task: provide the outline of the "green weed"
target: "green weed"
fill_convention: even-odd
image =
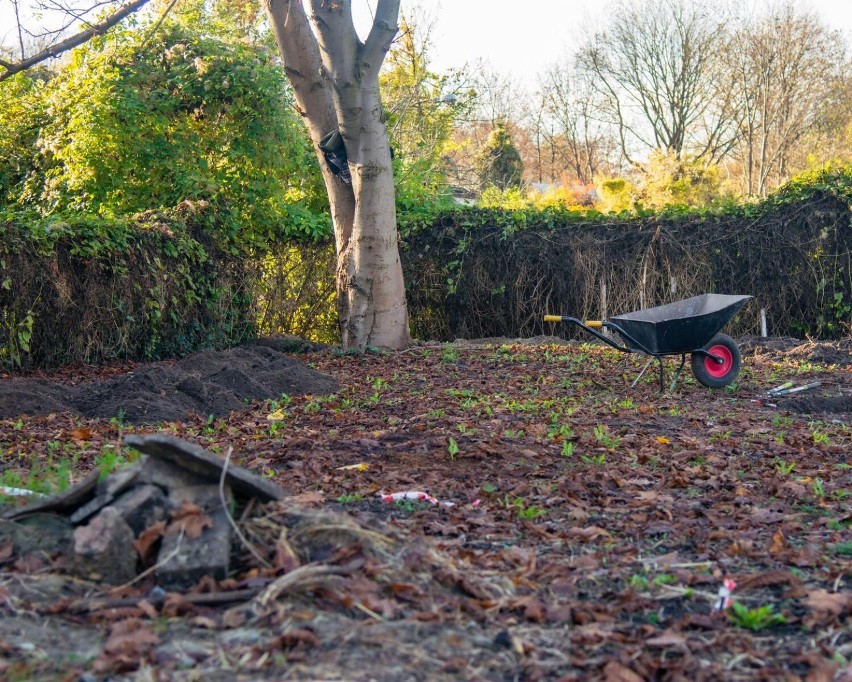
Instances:
[[[775,464],[777,471],[783,475],[788,475],[792,472],[796,465],[796,463],[792,461],[788,463],[776,457]]]
[[[758,631],[778,624],[782,624],[786,623],[786,618],[781,614],[775,613],[773,605],[766,605],[751,609],[734,600],[728,613],[728,619],[737,626],[753,631]]]
[[[454,461],[459,452],[459,447],[457,443],[453,437],[449,437],[448,444],[448,451],[451,461]]]
[[[607,431],[605,426],[599,424],[594,427],[593,431],[596,440],[603,446],[609,449],[615,449],[620,443],[620,437],[610,435]]]

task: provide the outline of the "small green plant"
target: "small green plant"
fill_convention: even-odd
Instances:
[[[522,498],[515,498],[509,506],[515,509],[517,514],[520,519],[529,520],[534,520],[542,517],[547,514],[547,510],[544,509],[535,505],[527,505]]]
[[[788,475],[792,472],[796,465],[796,463],[792,461],[788,463],[776,457],[775,464],[777,471],[783,475]]]
[[[596,439],[603,446],[609,449],[615,449],[620,443],[620,437],[616,436],[611,436],[607,431],[605,426],[599,424],[594,427],[593,433]]]
[[[817,498],[822,499],[825,497],[825,493],[824,484],[821,478],[816,478],[811,484],[811,489],[814,494]]]
[[[754,609],[750,609],[739,602],[734,601],[728,613],[728,619],[737,626],[753,631],[758,631],[778,624],[782,624],[786,623],[786,618],[781,614],[775,613],[773,605],[765,605]]]
[[[548,434],[548,438],[555,439],[555,438],[570,439],[575,435],[573,429],[566,424],[553,424],[549,427]]]
[[[441,361],[447,363],[453,363],[459,360],[459,352],[452,348],[445,348],[442,354]]]
[[[101,447],[101,452],[94,458],[93,463],[94,467],[100,470],[100,477],[103,479],[128,462],[121,450],[110,444],[106,444]]]
[[[572,457],[574,453],[575,447],[575,443],[567,440],[563,442],[561,454],[564,457]]]
[[[653,578],[652,582],[655,586],[670,585],[675,584],[678,580],[673,576],[668,574],[660,574]]]
[[[643,591],[648,589],[650,584],[646,576],[635,574],[629,578],[628,582],[629,586]]]
[[[453,437],[449,437],[448,444],[448,452],[450,456],[451,461],[454,461],[459,452],[459,447],[457,443]]]
[[[813,439],[816,444],[823,444],[827,445],[831,443],[831,439],[828,433],[818,430],[813,430],[812,435]]]
[[[772,424],[777,427],[782,426],[788,426],[794,424],[794,419],[790,417],[783,416],[777,413],[773,418]]]
[[[581,460],[588,464],[601,465],[605,464],[606,459],[606,455],[603,453],[595,455],[581,455]]]
[[[497,491],[499,489],[494,484],[486,483],[481,486],[481,490],[486,493],[491,494]]]
[[[337,502],[341,504],[351,504],[359,502],[364,500],[364,496],[359,493],[349,493],[345,494],[341,494],[337,499]]]
[[[846,541],[831,545],[830,548],[833,553],[839,556],[846,557],[852,557],[852,541]]]
[[[124,408],[120,406],[117,411],[115,416],[110,419],[109,422],[110,424],[118,427],[119,428],[123,428],[125,419],[125,412]]]

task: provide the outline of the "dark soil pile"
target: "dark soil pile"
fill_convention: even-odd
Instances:
[[[109,379],[76,385],[67,385],[50,380],[35,378],[14,378],[0,383],[0,418],[14,418],[20,415],[36,416],[70,411],[93,419],[119,417],[128,423],[137,424],[177,421],[192,415],[219,417],[244,408],[252,401],[278,398],[282,395],[323,394],[337,391],[338,382],[305,366],[301,361],[287,354],[295,348],[285,340],[254,341],[225,351],[203,351],[176,362],[158,362],[140,366],[133,371]]]

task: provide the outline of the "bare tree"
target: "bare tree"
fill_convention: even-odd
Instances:
[[[540,113],[535,117],[537,136],[545,145],[544,156],[549,164],[551,178],[556,179],[566,174],[586,184],[591,183],[600,172],[610,170],[614,164],[615,141],[608,133],[608,126],[599,119],[595,93],[583,75],[575,72],[568,60],[549,67],[539,78],[538,100]]]
[[[24,28],[20,13],[21,3],[17,0],[11,0],[14,8],[17,35],[20,49],[20,59],[0,59],[0,81],[4,80],[49,59],[54,58],[73,48],[83,44],[97,35],[102,35],[129,15],[141,9],[149,0],[133,0],[121,6],[101,20],[92,23],[86,18],[94,9],[110,4],[109,0],[82,8],[73,7],[53,2],[38,6],[43,11],[55,10],[67,19],[60,26],[37,34],[29,33],[31,37],[41,42],[48,41],[47,46],[27,57],[23,34],[28,33]],[[70,28],[79,22],[83,28],[78,32],[63,39],[51,42],[49,38],[61,36]]]
[[[387,130],[379,93],[379,71],[397,30],[400,0],[378,0],[369,35],[362,41],[354,28],[350,0],[268,0],[266,0],[265,5],[298,105],[318,154],[330,202],[337,259],[338,314],[343,348],[364,351],[367,346],[402,348],[409,343],[408,318],[399,252],[393,176]],[[133,0],[99,23],[31,57],[14,62],[0,60],[0,80],[80,44],[111,27],[130,12],[140,8],[146,0]],[[310,20],[304,6],[310,8]]]
[[[849,68],[843,37],[826,28],[813,13],[799,9],[788,1],[755,20],[746,23],[734,35],[734,49],[728,51],[737,103],[742,115],[740,125],[741,133],[735,150],[745,195],[763,196],[771,189],[790,178],[792,159],[809,134],[828,121],[846,98],[843,74]]]
[[[578,62],[601,97],[601,113],[617,128],[624,156],[631,161],[635,154],[656,148],[668,150],[679,158],[685,155],[710,162],[724,155],[732,141],[731,115],[720,57],[726,50],[728,38],[723,15],[718,5],[680,0],[644,0],[636,4],[618,5],[608,29],[593,36],[579,53]]]

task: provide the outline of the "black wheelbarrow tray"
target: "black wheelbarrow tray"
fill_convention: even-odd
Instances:
[[[664,390],[664,372],[662,360],[664,356],[681,355],[681,362],[671,386],[673,388],[685,364],[686,355],[690,355],[692,373],[702,385],[713,388],[721,388],[732,383],[740,371],[741,355],[735,340],[720,331],[752,296],[741,295],[704,294],[672,303],[621,315],[602,321],[582,321],[571,316],[545,315],[543,320],[551,322],[566,322],[578,326],[610,346],[625,353],[638,352],[651,357],[634,382],[634,387],[655,358],[659,360],[661,390]],[[601,327],[612,330],[624,340],[622,344],[598,331]]]

